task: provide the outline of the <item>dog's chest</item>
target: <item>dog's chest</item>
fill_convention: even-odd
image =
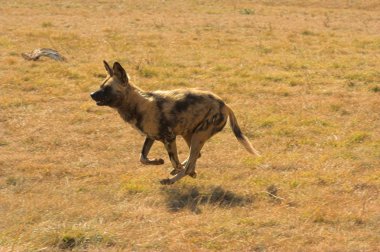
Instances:
[[[132,119],[132,120],[127,121],[132,127],[133,128],[140,134],[146,136],[144,135],[148,135],[145,132],[144,133],[142,128],[139,128],[143,126],[138,125],[138,124],[136,119]]]
[[[143,121],[144,119],[142,114],[137,112],[139,111],[136,109],[129,109],[127,110],[119,111],[119,113],[123,120],[130,124],[130,125],[141,133],[144,134],[143,125]]]

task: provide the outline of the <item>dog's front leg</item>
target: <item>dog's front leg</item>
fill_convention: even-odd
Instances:
[[[171,141],[164,141],[165,148],[167,149],[169,157],[174,168],[174,170],[169,174],[174,175],[176,176],[170,179],[166,179],[160,180],[161,184],[167,185],[175,183],[177,181],[186,175],[181,163],[179,161],[178,157],[176,144],[175,139]]]
[[[160,165],[164,163],[164,160],[160,158],[161,159],[150,159],[147,157],[150,150],[155,140],[152,139],[148,137],[146,137],[145,142],[144,142],[140,157],[140,162],[147,165]]]
[[[167,151],[171,162],[174,169],[171,173],[173,175],[179,173],[182,169],[182,165],[179,160],[177,152],[176,141],[175,139],[171,140],[165,140],[164,143],[165,147]]]

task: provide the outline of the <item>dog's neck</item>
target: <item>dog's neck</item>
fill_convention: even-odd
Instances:
[[[117,107],[117,110],[120,115],[125,121],[130,122],[131,122],[136,119],[137,114],[140,110],[141,112],[141,107],[146,106],[146,104],[150,102],[149,101],[147,97],[146,92],[139,88],[130,84],[130,85],[126,91],[125,97],[121,103],[121,105]]]

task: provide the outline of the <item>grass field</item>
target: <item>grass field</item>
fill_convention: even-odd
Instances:
[[[380,251],[380,2],[376,0],[361,1],[271,0],[243,1],[96,1],[0,0],[0,251],[178,251]],[[187,177],[172,186],[162,186],[158,181],[169,176],[170,163],[161,143],[153,145],[150,157],[163,157],[166,163],[161,166],[144,166],[139,163],[139,154],[144,138],[128,125],[111,108],[97,107],[88,94],[96,90],[104,78],[103,59],[120,62],[127,70],[133,83],[146,90],[200,87],[217,93],[233,108],[243,131],[262,154],[260,158],[249,155],[236,140],[229,126],[207,143],[198,162],[196,179]],[[46,58],[33,62],[24,60],[20,54],[41,47],[55,48],[68,59],[65,63]],[[181,160],[188,155],[186,144],[180,138],[179,151]]]

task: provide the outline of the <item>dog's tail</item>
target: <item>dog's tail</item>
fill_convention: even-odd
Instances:
[[[226,105],[230,122],[230,125],[234,134],[239,142],[244,146],[247,151],[258,156],[261,156],[259,152],[255,149],[249,141],[247,137],[242,133],[240,128],[238,124],[235,116],[231,108],[227,106]]]

